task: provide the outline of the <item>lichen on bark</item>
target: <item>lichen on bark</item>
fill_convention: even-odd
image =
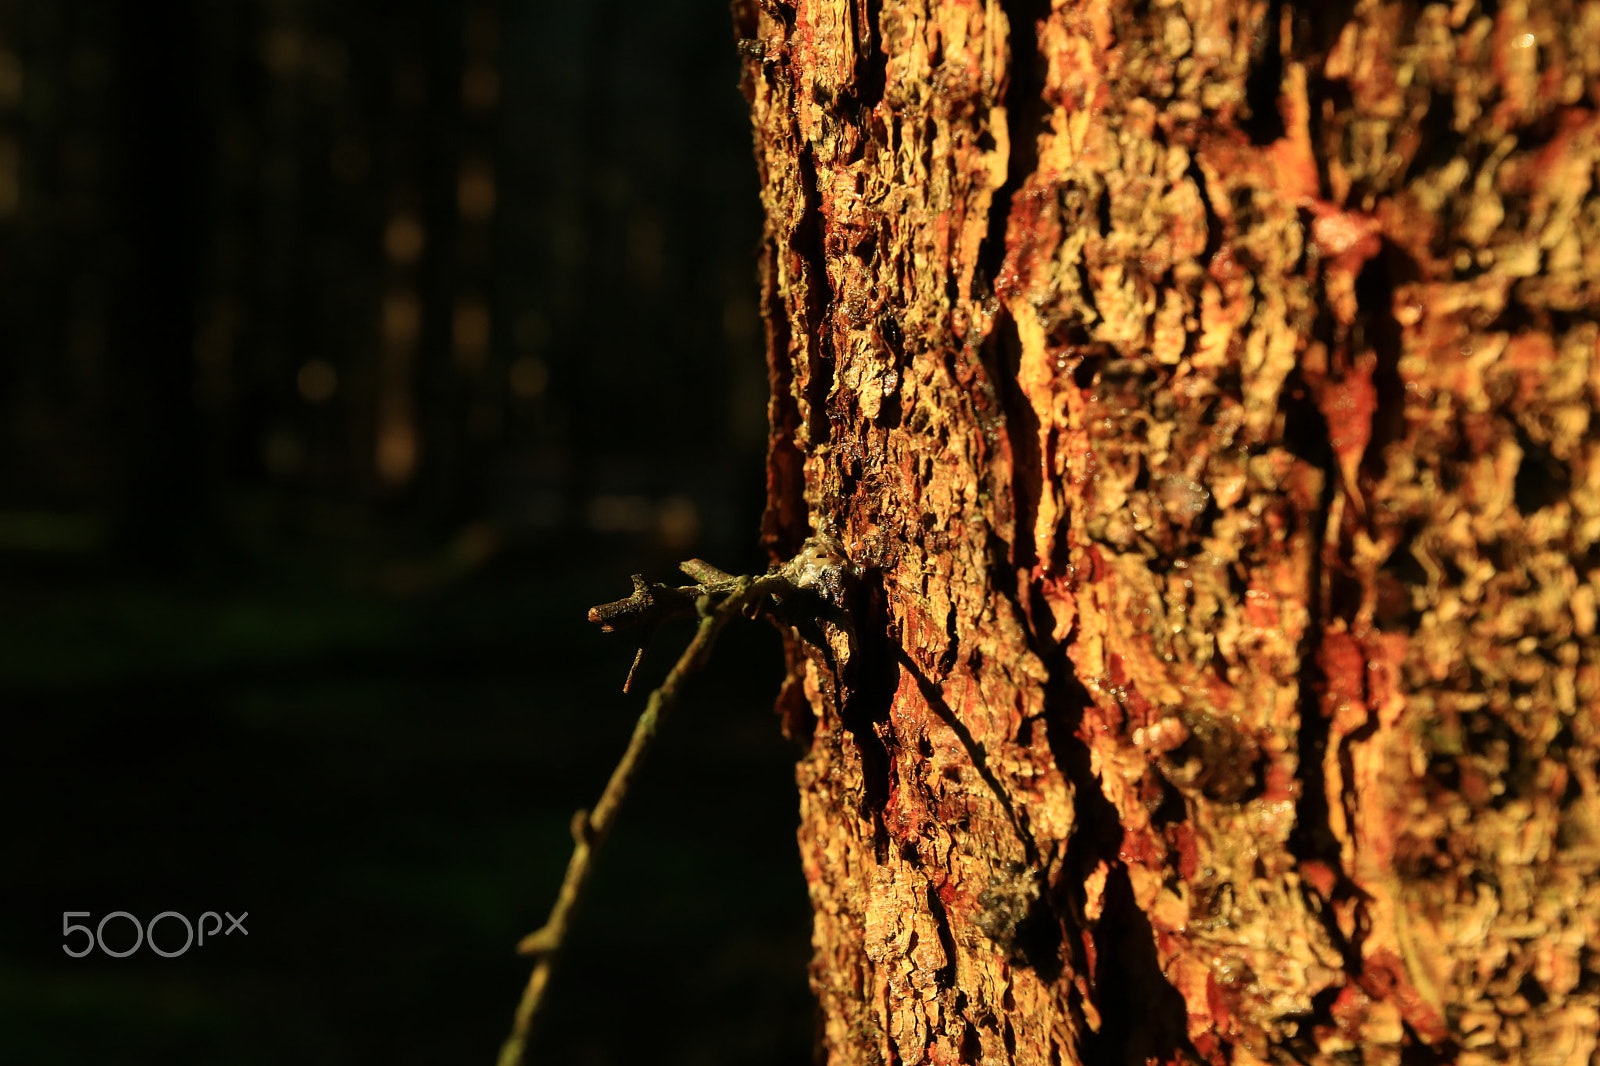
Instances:
[[[767,544],[784,557],[814,530],[837,537],[864,569],[851,644],[831,658],[792,642],[784,721],[800,743],[801,851],[816,913],[814,974],[828,1062],[1208,1062],[1591,1061],[1600,1011],[1600,645],[1600,436],[1589,422],[1600,393],[1600,2],[1288,4],[1279,0],[885,0],[736,3],[768,223],[762,275],[772,383]]]

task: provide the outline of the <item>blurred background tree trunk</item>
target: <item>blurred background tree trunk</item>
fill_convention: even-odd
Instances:
[[[781,557],[814,529],[838,536],[866,572],[854,606],[855,643],[833,658],[791,642],[785,725],[800,741],[801,847],[815,915],[813,972],[828,1063],[1591,1061],[1599,1016],[1599,749],[1600,442],[1589,418],[1600,390],[1600,201],[1591,187],[1600,155],[1600,4],[1043,0],[737,0],[735,14],[767,210],[763,290],[773,397],[765,539]]]

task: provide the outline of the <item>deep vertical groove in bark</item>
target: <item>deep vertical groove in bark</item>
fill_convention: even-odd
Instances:
[[[1043,97],[1042,58],[1038,47],[1037,26],[1049,16],[1050,0],[1003,0],[1002,5],[1009,26],[1007,84],[1004,96],[1009,154],[1005,182],[995,194],[990,207],[990,219],[981,261],[983,276],[991,290],[999,275],[1006,248],[1006,233],[1013,198],[1037,167],[1037,138],[1047,132],[1050,112]]]
[[[1278,104],[1284,71],[1283,64],[1281,23],[1285,0],[1270,0],[1261,24],[1261,31],[1252,36],[1250,68],[1245,81],[1244,101],[1249,113],[1239,121],[1239,127],[1249,138],[1253,145],[1264,147],[1282,138],[1287,132]]]
[[[1113,1064],[1150,1061],[1167,1062],[1197,1057],[1186,1033],[1186,1015],[1183,999],[1162,973],[1153,931],[1147,918],[1138,905],[1125,872],[1118,871],[1109,878],[1106,893],[1105,925],[1111,933],[1100,956],[1094,983],[1104,1012],[1100,1029],[1089,1046],[1092,1055],[1085,1057],[1085,1066],[1099,1062]]]
[[[795,434],[799,419],[798,409],[791,394],[793,367],[787,359],[771,359],[769,363],[769,442],[767,456],[767,502],[762,521],[762,542],[774,558],[791,558],[805,538],[806,526],[801,504],[804,484],[802,465],[804,457],[796,442]],[[760,274],[762,314],[768,351],[787,351],[790,343],[789,325],[778,287],[776,261],[778,252],[773,241],[767,240],[762,248]]]

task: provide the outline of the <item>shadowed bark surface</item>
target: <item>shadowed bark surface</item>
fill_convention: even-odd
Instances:
[[[1046,0],[742,0],[734,5],[768,218],[763,273],[772,391],[767,545],[786,556],[813,530],[839,538],[863,570],[848,632],[829,629],[829,653],[792,641],[784,723],[806,748],[798,773],[825,1061],[832,1063],[1590,1062],[1599,1025],[1600,653],[1594,638],[1600,567],[1600,442],[1589,417],[1600,394],[1599,4]]]

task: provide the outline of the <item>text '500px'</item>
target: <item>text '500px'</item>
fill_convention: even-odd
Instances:
[[[226,936],[236,932],[249,935],[243,923],[249,912],[243,912],[237,918],[230,913],[204,912],[194,924],[184,915],[175,911],[161,912],[143,924],[128,911],[115,911],[104,915],[93,929],[84,924],[73,924],[72,919],[80,917],[91,918],[91,911],[63,912],[63,936],[68,939],[80,931],[84,936],[83,946],[77,951],[65,938],[62,947],[67,955],[78,959],[88,955],[97,948],[105,955],[116,958],[127,957],[146,945],[156,954],[168,958],[182,956],[193,946],[203,946],[208,935],[215,939],[219,932]],[[122,919],[132,927],[132,943],[121,951],[107,945],[104,933],[113,919]],[[162,934],[169,948],[158,946],[156,939],[157,927],[165,920],[169,920]],[[183,926],[185,938],[180,946],[170,949],[176,938],[175,924]],[[126,936],[121,926],[112,925],[116,943],[126,943]],[[224,932],[223,915],[229,923]],[[213,923],[208,930],[207,919]]]

